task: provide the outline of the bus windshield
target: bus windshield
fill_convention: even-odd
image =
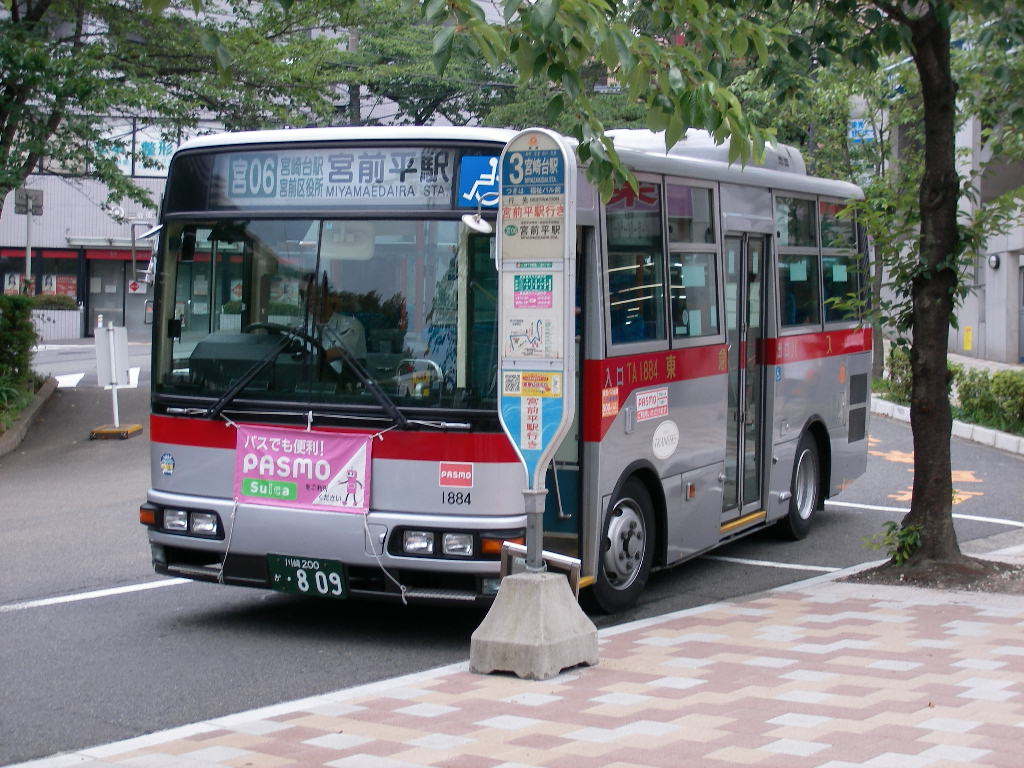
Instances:
[[[158,394],[220,397],[265,358],[270,357],[239,393],[236,399],[379,405],[379,399],[364,384],[368,375],[397,406],[455,409],[493,409],[496,404],[496,367],[497,274],[493,262],[494,237],[473,232],[457,220],[377,219],[257,219],[170,222],[166,230],[153,388]]]

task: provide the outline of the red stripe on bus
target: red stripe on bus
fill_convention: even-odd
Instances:
[[[622,406],[635,390],[672,382],[728,373],[728,354],[726,344],[714,344],[708,346],[606,359],[584,361],[583,436],[587,442],[598,442],[603,439]],[[839,331],[817,332],[763,340],[758,361],[761,365],[780,365],[827,357],[872,351],[871,329],[849,329]],[[740,366],[745,365],[746,357],[741,347]]]
[[[699,378],[726,373],[728,364],[726,344],[713,345],[599,360],[585,360],[583,370],[583,436],[585,441],[598,442],[603,439],[623,404],[635,390],[672,382]]]
[[[465,434],[426,432],[403,432],[394,430],[383,434],[383,439],[374,441],[373,454],[375,458],[438,461],[454,461],[488,463],[519,462],[518,458],[504,433],[479,433]],[[150,428],[151,442],[211,448],[235,449],[236,430],[226,422],[151,414]],[[357,434],[372,434],[374,430],[318,427],[317,431]],[[302,431],[302,427],[289,427],[298,431]]]
[[[763,343],[763,365],[779,365],[834,356],[872,351],[872,336],[870,327],[844,330],[810,333],[778,338],[765,339]]]

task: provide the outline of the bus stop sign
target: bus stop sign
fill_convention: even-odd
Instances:
[[[499,417],[525,468],[529,490],[544,489],[546,468],[573,421],[575,405],[575,233],[576,164],[574,152],[558,134],[544,129],[528,129],[516,135],[506,146],[500,157],[500,201],[497,242],[500,293],[499,310]]]

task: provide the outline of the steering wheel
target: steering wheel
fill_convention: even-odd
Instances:
[[[276,335],[282,334],[291,336],[307,342],[319,349],[323,353],[325,350],[321,343],[313,336],[300,329],[287,326],[275,323],[265,322],[254,322],[242,328],[242,332],[247,333],[257,330],[266,330]]]
[[[257,330],[265,330],[276,335],[286,335],[307,343],[317,351],[319,357],[321,370],[327,368],[339,383],[343,381],[343,375],[326,363],[327,351],[320,341],[313,336],[300,329],[269,322],[254,322],[244,327],[241,331],[248,333]]]

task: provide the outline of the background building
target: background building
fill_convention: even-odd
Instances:
[[[1015,226],[1005,234],[990,239],[985,253],[976,260],[972,277],[974,289],[967,297],[958,312],[959,328],[951,328],[949,350],[969,356],[1006,363],[1024,362],[1024,241],[1024,216],[1019,216]],[[1024,183],[1024,163],[1001,164],[997,162],[987,165],[980,178],[979,198],[983,204]],[[976,120],[968,123],[958,134],[958,145],[966,150],[960,171],[977,173],[989,158],[981,144],[980,127]]]

